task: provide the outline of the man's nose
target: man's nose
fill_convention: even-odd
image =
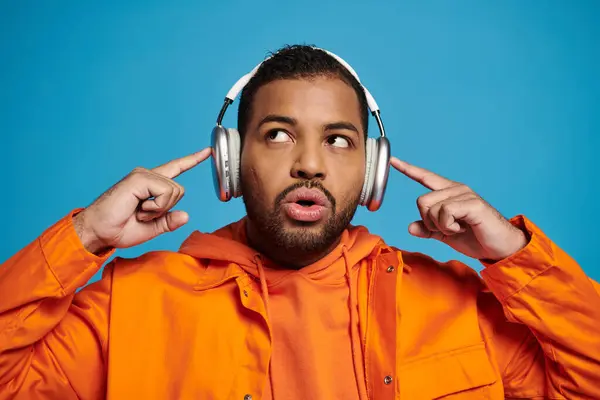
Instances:
[[[292,167],[291,176],[298,179],[305,179],[309,180],[314,179],[324,180],[326,176],[326,172],[323,152],[326,150],[321,143],[304,143],[299,145],[297,143],[296,148],[295,161]]]

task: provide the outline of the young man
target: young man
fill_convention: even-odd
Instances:
[[[187,213],[171,210],[185,192],[173,179],[209,157],[210,148],[152,169],[137,168],[86,208],[74,210],[0,267],[0,398],[101,399],[409,399],[600,398],[600,287],[588,278],[577,264],[523,215],[507,220],[466,186],[393,158],[391,166],[432,190],[417,201],[422,220],[408,226],[413,235],[440,240],[485,264],[481,276],[460,262],[439,263],[425,255],[398,250],[361,227],[351,226],[365,175],[365,145],[368,117],[365,94],[356,79],[328,53],[304,45],[284,48],[264,63],[242,92],[238,121],[241,138],[241,185],[248,216],[211,234],[193,233],[176,252],[152,252],[135,259],[114,259],[104,270],[103,278],[78,292],[117,249],[131,247],[186,224]]]

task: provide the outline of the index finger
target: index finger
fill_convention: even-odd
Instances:
[[[423,168],[412,165],[395,157],[391,157],[390,164],[396,169],[408,177],[431,190],[438,190],[447,188],[455,185],[455,182],[434,173]]]
[[[184,157],[173,160],[155,168],[151,171],[171,179],[176,177],[182,173],[189,170],[207,159],[211,154],[211,148],[209,147],[198,152]]]

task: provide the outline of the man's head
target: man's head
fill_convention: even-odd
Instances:
[[[263,249],[269,246],[277,247],[270,250],[294,257],[322,254],[330,249],[350,222],[356,210],[365,175],[365,141],[367,136],[368,110],[366,99],[360,83],[336,60],[327,53],[309,46],[289,46],[278,51],[263,63],[241,94],[238,116],[238,129],[242,138],[241,171],[242,192],[249,220],[250,231]]]

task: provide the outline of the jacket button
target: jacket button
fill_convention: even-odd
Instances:
[[[247,290],[244,290],[243,293],[245,297],[248,297],[248,293]],[[251,400],[251,395],[249,399],[244,399],[247,400]]]
[[[250,394],[246,394],[244,397],[244,400],[252,400],[252,396]]]
[[[384,384],[388,385],[392,383],[392,377],[388,375],[389,376],[385,376],[384,380]]]
[[[387,269],[387,272],[390,273],[394,271],[395,270],[394,266],[390,265]]]

